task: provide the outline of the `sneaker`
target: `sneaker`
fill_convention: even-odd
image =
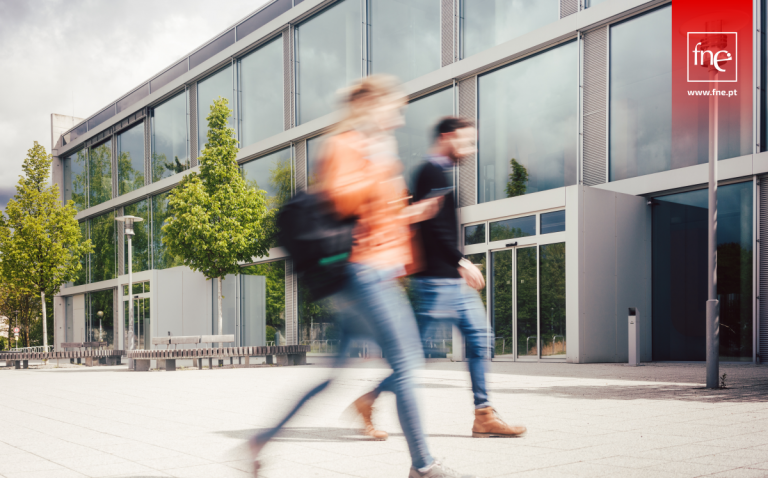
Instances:
[[[500,437],[504,438],[509,437],[519,437],[524,435],[527,430],[525,426],[519,425],[510,426],[503,421],[493,407],[487,407],[475,410],[475,419],[472,430],[472,436],[476,438],[481,438]]]
[[[385,431],[376,429],[372,422],[373,406],[376,396],[372,391],[358,398],[353,404],[353,406],[364,422],[364,434],[372,438],[376,441],[382,441],[387,440],[389,434]]]
[[[474,475],[462,474],[444,466],[444,465],[436,460],[427,470],[423,472],[413,467],[412,466],[408,478],[478,478]]]

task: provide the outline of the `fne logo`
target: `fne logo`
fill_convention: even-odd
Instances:
[[[737,32],[688,32],[687,36],[688,54],[688,67],[687,82],[738,82]],[[709,73],[717,73],[714,77]]]

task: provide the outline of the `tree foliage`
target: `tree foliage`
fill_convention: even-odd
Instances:
[[[511,158],[510,163],[512,171],[509,175],[506,190],[507,197],[514,197],[526,194],[529,175],[527,170],[524,166],[517,162],[515,158]]]

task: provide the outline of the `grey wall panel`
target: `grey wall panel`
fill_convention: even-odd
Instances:
[[[477,204],[476,183],[477,185],[476,174],[477,154],[473,154],[464,158],[459,165],[459,207],[471,206]],[[474,123],[476,122],[477,104],[477,76],[460,81],[458,87],[459,94],[458,109],[459,116],[469,119]]]
[[[198,165],[197,124],[197,83],[192,83],[188,89],[188,117],[189,145],[190,149],[189,151],[191,166],[194,167]]]
[[[240,282],[241,299],[240,328],[241,337],[240,346],[262,346],[266,345],[266,303],[267,299],[266,290],[266,276],[240,275]]]
[[[176,267],[157,271],[157,280],[152,284],[153,290],[153,299],[156,304],[155,310],[156,314],[152,321],[156,326],[156,337],[166,336],[169,332],[174,336],[186,335],[183,322],[184,282],[183,284],[184,267]]]
[[[563,18],[569,15],[577,13],[579,9],[579,0],[560,0],[560,18]]]
[[[581,186],[571,186],[566,188],[566,232],[566,335],[567,339],[566,360],[570,363],[578,363],[580,355],[579,308],[581,287],[579,278],[580,274],[580,254],[581,250],[580,243],[580,210],[579,203],[581,192]]]
[[[586,313],[581,317],[584,322],[582,326],[581,348],[582,362],[616,362],[616,338],[617,334],[616,313],[616,239],[615,234],[616,226],[614,193],[610,193],[600,190],[584,187],[584,262],[585,274],[582,286],[586,289],[584,306]]]
[[[306,190],[307,185],[307,163],[306,144],[306,140],[302,140],[295,144],[295,171],[296,191]]]
[[[293,126],[293,88],[294,84],[293,79],[293,44],[292,40],[293,36],[291,28],[284,30],[282,35],[283,45],[284,84],[284,129],[287,130]]]
[[[294,345],[298,343],[298,333],[297,302],[296,277],[293,271],[293,265],[290,259],[285,261],[286,286],[285,301],[286,299],[285,318],[285,331],[287,344]]]
[[[73,342],[83,342],[85,339],[85,294],[80,294],[73,297],[73,332],[72,336]]]
[[[48,345],[54,345],[54,351],[62,351],[60,345],[62,342],[66,342],[66,302],[65,297],[57,296],[53,298],[53,316],[54,336],[53,343]]]
[[[441,65],[446,66],[454,62],[455,55],[454,52],[454,0],[441,0]]]
[[[213,334],[212,326],[211,305],[211,285],[201,273],[195,272],[185,267],[181,267],[183,274],[182,278],[183,284],[183,299],[181,308],[183,321],[183,335],[202,335]]]
[[[607,179],[607,159],[608,85],[607,81],[608,71],[608,26],[584,34],[583,51],[583,71],[582,75],[583,89],[583,116],[582,120],[583,126],[583,171],[582,176],[584,185],[592,186],[605,183]]]
[[[760,178],[759,189],[759,215],[758,219],[759,256],[759,297],[757,353],[760,355],[760,361],[764,363],[768,362],[768,177]]]

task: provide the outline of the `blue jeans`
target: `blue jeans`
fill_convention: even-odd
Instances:
[[[417,300],[416,312],[422,337],[428,337],[431,330],[439,323],[455,325],[461,330],[466,342],[466,349],[475,407],[477,409],[491,406],[488,397],[485,380],[487,364],[491,356],[491,334],[486,319],[485,309],[478,293],[467,286],[464,279],[413,277],[412,282]],[[390,376],[378,387],[378,391],[393,391]]]
[[[340,353],[334,366],[342,366],[348,359],[347,350],[352,339],[360,337],[371,338],[377,342],[393,370],[390,380],[390,390],[395,393],[399,419],[409,448],[414,468],[424,468],[432,464],[434,460],[428,449],[415,393],[414,372],[423,364],[423,353],[413,312],[404,293],[395,279],[394,272],[381,271],[362,264],[352,263],[350,267],[352,276],[344,289],[333,297],[334,304],[339,313],[342,335]],[[308,392],[276,427],[253,438],[258,442],[264,443],[273,437],[301,407],[307,401],[328,386],[333,379],[329,379]]]

